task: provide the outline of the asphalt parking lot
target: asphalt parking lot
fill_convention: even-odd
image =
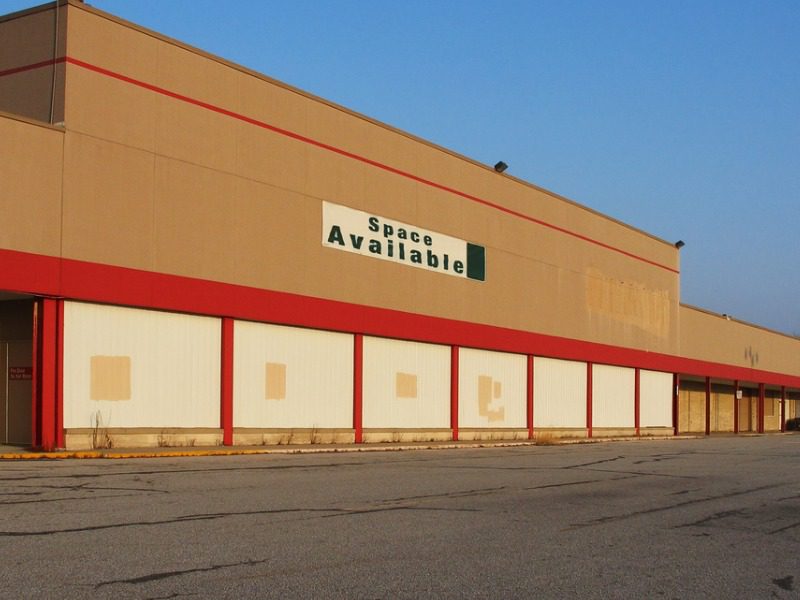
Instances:
[[[797,598],[800,594],[800,434],[460,450],[106,460],[0,461],[0,557],[0,598],[247,598],[251,597],[360,598],[462,597],[685,598]]]

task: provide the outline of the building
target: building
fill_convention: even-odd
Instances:
[[[780,431],[800,406],[800,340],[680,303],[680,255],[676,246],[597,212],[346,109],[72,0],[63,0],[0,18],[0,207],[0,320],[3,441],[50,449],[142,445],[267,444],[303,442],[606,436],[707,432]]]

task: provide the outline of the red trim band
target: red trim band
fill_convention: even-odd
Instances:
[[[215,316],[229,316],[233,318],[426,342],[598,363],[720,379],[760,382],[800,389],[800,376],[777,373],[652,352],[450,319],[276,291],[74,260],[0,249],[0,289],[13,292]]]
[[[564,228],[451,187],[423,178],[408,172],[320,141],[209,103],[139,80],[127,76],[72,57],[65,57],[66,63],[145,89],[249,124],[331,152],[454,195],[502,212],[526,221],[536,224],[650,265],[678,274],[679,270],[635,254],[582,234]]]
[[[61,58],[51,59],[37,63],[22,66],[8,69],[0,72],[0,77],[2,77],[32,70],[66,62],[66,58],[60,57]]]

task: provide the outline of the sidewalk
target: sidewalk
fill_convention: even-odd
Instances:
[[[255,446],[208,446],[186,447],[122,448],[85,450],[73,450],[39,451],[19,446],[0,446],[0,460],[104,459],[188,457],[203,456],[222,456],[276,454],[280,455],[355,452],[396,451],[444,449],[541,446],[563,445],[581,443],[592,443],[630,441],[658,441],[682,439],[693,439],[706,437],[702,435],[680,435],[675,436],[619,437],[546,439],[546,441],[527,440],[439,441],[429,442],[373,443],[351,444],[306,444]]]

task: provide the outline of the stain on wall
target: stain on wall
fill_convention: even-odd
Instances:
[[[625,324],[634,326],[652,335],[666,339],[670,333],[670,313],[671,303],[668,290],[652,289],[641,283],[634,281],[623,281],[607,275],[595,267],[586,270],[586,307],[592,312]]]

